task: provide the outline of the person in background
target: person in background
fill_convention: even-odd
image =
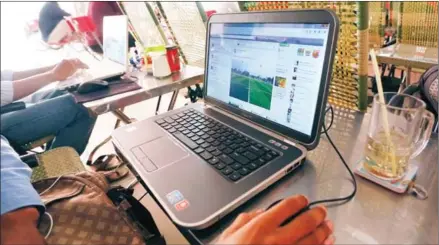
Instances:
[[[21,146],[48,136],[56,136],[51,144],[51,148],[66,146],[72,147],[80,154],[83,152],[87,144],[97,117],[90,114],[88,110],[80,104],[77,104],[73,96],[63,91],[54,89],[50,90],[39,90],[43,87],[53,82],[65,80],[73,74],[79,69],[84,69],[89,68],[78,59],[66,59],[55,65],[31,70],[14,72],[5,70],[1,72],[0,90],[1,94],[1,106],[20,100],[27,102],[27,107],[24,109],[7,113],[1,114],[1,134],[9,140],[13,146]]]
[[[96,26],[96,36],[101,44],[103,44],[103,19],[105,16],[124,15],[119,7],[117,2],[103,1],[93,1],[89,3],[88,11],[88,15],[93,21]],[[91,34],[87,34],[86,38],[88,46],[94,51],[98,53],[103,53],[102,49],[96,39]],[[129,47],[135,47],[135,40],[131,34],[129,34]]]
[[[64,17],[68,16],[72,15],[71,14],[65,11],[59,6],[58,2],[46,2],[41,9],[39,14],[39,18],[38,22],[40,31],[42,35],[43,40],[46,42],[50,41],[49,40],[50,35],[60,22],[64,21]]]

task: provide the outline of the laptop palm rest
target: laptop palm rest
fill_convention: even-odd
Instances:
[[[148,164],[152,164],[157,168],[153,170],[159,169],[163,167],[177,162],[191,155],[188,152],[173,140],[172,140],[167,136],[163,136],[154,139],[140,146],[141,151],[145,154],[147,161],[141,163]]]

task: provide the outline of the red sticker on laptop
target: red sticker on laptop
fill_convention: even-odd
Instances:
[[[189,202],[185,199],[181,201],[174,205],[174,206],[177,211],[181,211],[189,207]]]

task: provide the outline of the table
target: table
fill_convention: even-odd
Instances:
[[[327,207],[329,218],[334,221],[337,244],[438,244],[438,181],[437,174],[438,146],[437,133],[431,139],[426,149],[414,161],[420,168],[416,182],[428,190],[430,197],[426,200],[419,200],[411,196],[394,193],[356,175],[358,190],[354,199],[344,205]],[[211,244],[239,213],[259,208],[265,208],[278,199],[297,194],[303,194],[314,200],[348,195],[353,190],[349,175],[324,135],[317,148],[309,153],[304,165],[255,197],[216,224],[206,230],[196,231],[179,227],[180,231],[191,244]],[[333,126],[329,131],[330,136],[352,169],[362,157],[370,115],[337,108]]]
[[[147,74],[144,72],[133,72],[132,75],[138,78],[138,83],[142,88],[138,90],[128,92],[111,96],[101,99],[85,103],[84,106],[97,115],[112,111],[117,117],[128,124],[130,120],[120,109],[133,104],[168,93],[173,92],[170,105],[168,109],[172,110],[175,104],[179,90],[183,88],[203,82],[204,70],[195,66],[183,65],[179,73],[175,73],[168,77],[160,79]]]
[[[408,44],[395,44],[378,50],[376,55],[379,63],[394,64],[392,65],[403,66],[407,68],[407,75],[406,84],[409,85],[410,83],[411,68],[427,69],[433,66],[438,64],[438,51],[437,47],[431,48],[419,46]]]

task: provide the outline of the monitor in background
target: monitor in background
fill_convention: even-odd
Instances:
[[[325,60],[325,51],[329,28],[329,24],[253,23],[229,23],[225,24],[213,23],[210,28],[207,76],[207,95],[228,104],[257,115],[276,123],[310,136],[317,107],[318,96],[321,83],[323,67]]]
[[[124,66],[128,68],[128,51],[128,18],[124,14],[119,16],[105,16],[103,20],[103,52],[104,58],[108,59]]]

